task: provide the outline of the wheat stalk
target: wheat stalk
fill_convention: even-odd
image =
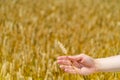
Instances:
[[[64,54],[67,54],[68,52],[64,45],[59,41],[57,40],[55,40],[55,45],[57,45],[61,50]]]

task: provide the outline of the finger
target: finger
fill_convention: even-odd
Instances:
[[[77,74],[75,70],[73,69],[65,69],[64,71],[68,73],[75,74]]]
[[[88,75],[90,73],[89,70],[87,70],[84,68],[79,69],[79,68],[73,66],[69,66],[61,65],[60,68],[61,66],[61,70],[62,68],[65,72],[75,74]]]
[[[83,68],[79,69],[75,67],[71,68],[70,67],[68,68],[63,69],[66,71],[64,72],[66,72],[74,74],[87,75],[90,73],[88,70],[85,70],[81,69]]]
[[[58,60],[57,63],[61,65],[72,65],[72,63],[68,60]]]
[[[65,70],[66,66],[64,65],[60,65],[60,68],[64,70]]]
[[[79,61],[82,60],[86,55],[82,53],[83,54],[72,56],[68,56],[69,59],[75,61],[73,60],[78,60],[76,61],[80,60]]]
[[[60,68],[63,69],[73,69],[73,66],[72,66],[60,65]]]
[[[77,61],[80,60],[78,61],[82,60],[83,56],[79,55],[75,55],[77,56],[68,56],[68,59],[72,61]]]
[[[74,74],[78,74],[79,73],[79,69],[73,66],[66,66],[65,68],[64,66],[64,71],[70,73]]]
[[[72,62],[68,60],[58,60],[57,63],[61,65],[72,66],[70,65],[77,67],[78,68],[82,68],[83,66],[83,65],[77,62],[76,61]]]
[[[61,60],[67,60],[68,58],[68,56],[60,56],[56,59]]]
[[[77,73],[76,69],[77,71],[77,68],[73,66],[71,66],[61,65],[60,68],[66,71],[67,70],[69,70],[74,71],[72,70],[76,71]]]

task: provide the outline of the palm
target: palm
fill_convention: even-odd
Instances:
[[[94,59],[86,55],[82,54],[81,55],[73,56],[64,56],[58,57],[58,63],[59,63],[61,68],[65,70],[65,72],[76,74],[80,74],[85,75],[93,73],[95,70],[95,63]]]

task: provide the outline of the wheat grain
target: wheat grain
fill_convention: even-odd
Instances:
[[[55,40],[55,45],[59,47],[65,55],[66,53],[67,55],[67,50],[63,44],[59,41],[57,40]]]

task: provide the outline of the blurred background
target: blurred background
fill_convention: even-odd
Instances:
[[[64,55],[76,55],[82,53],[84,53],[92,57],[97,58],[106,57],[115,55],[120,54],[120,0],[0,0],[0,80],[120,80],[120,73],[117,72],[113,73],[98,73],[87,76],[76,75],[70,74],[65,73],[61,70],[56,62],[56,57]]]

